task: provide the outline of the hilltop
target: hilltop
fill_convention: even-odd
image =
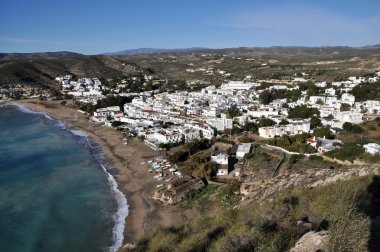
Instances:
[[[108,53],[104,53],[104,55],[116,55],[123,56],[143,54],[153,54],[164,53],[183,52],[192,52],[208,50],[208,48],[198,47],[194,47],[190,48],[185,48],[167,49],[147,48],[143,48],[131,49],[120,51]]]
[[[147,48],[128,50],[107,55],[83,55],[70,52],[15,54],[17,53],[0,54],[0,85],[9,84],[23,84],[45,86],[50,87],[55,85],[54,79],[57,75],[70,74],[80,77],[93,77],[111,79],[137,73],[152,75],[159,79],[185,80],[189,82],[195,82],[207,84],[218,84],[230,80],[243,79],[248,75],[260,80],[270,80],[285,81],[305,72],[314,81],[324,80],[329,81],[354,75],[363,75],[380,70],[380,48],[374,46],[361,48],[343,47],[273,47],[265,48],[261,47],[249,48],[245,47],[220,49],[192,48],[184,49],[155,49]],[[229,75],[219,74],[224,72]]]
[[[24,57],[23,59],[11,60],[4,60],[0,61],[0,85],[9,84],[25,84],[49,87],[56,85],[54,78],[59,75],[66,74],[71,74],[75,76],[99,76],[105,78],[115,78],[123,75],[127,75],[136,70],[135,65],[128,64],[124,64],[118,60],[108,56],[104,56],[100,55],[96,56],[71,55],[57,56],[57,54],[51,54],[28,55],[17,56],[19,57]]]
[[[62,51],[58,52],[47,52],[27,53],[0,53],[0,60],[17,60],[38,59],[43,58],[48,59],[66,57],[75,57],[84,56],[84,55],[77,53],[65,51]]]

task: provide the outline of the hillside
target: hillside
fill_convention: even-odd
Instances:
[[[46,59],[66,57],[75,57],[84,56],[81,54],[66,51],[62,51],[60,52],[50,52],[30,53],[0,53],[0,60],[21,60],[34,59],[38,59],[45,58]]]
[[[116,52],[106,53],[103,55],[112,55],[117,56],[115,55],[123,56],[143,54],[152,54],[165,53],[184,52],[190,52],[203,51],[208,50],[207,48],[195,47],[191,48],[185,48],[171,49],[167,49],[147,48],[142,48],[125,50]]]
[[[133,51],[126,51],[110,55],[85,56],[68,52],[25,54],[0,54],[0,85],[23,83],[33,85],[49,86],[53,84],[53,80],[57,75],[70,74],[80,77],[114,78],[131,73],[141,72],[154,76],[159,79],[167,79],[193,81],[203,83],[219,84],[229,80],[242,80],[248,75],[259,80],[267,80],[286,81],[302,73],[307,73],[309,78],[313,81],[331,81],[354,75],[363,75],[380,70],[380,48],[376,47],[357,48],[343,47],[281,47],[259,48],[245,48],[210,49],[200,48],[178,49],[140,49]],[[195,71],[197,69],[209,69],[211,73]],[[228,76],[221,75],[219,71],[228,73]]]
[[[55,84],[54,78],[59,75],[71,74],[80,77],[94,77],[113,78],[128,74],[135,71],[135,65],[124,64],[116,59],[106,56],[78,56],[76,57],[40,58],[34,59],[14,60],[0,61],[0,84],[18,84],[18,83],[42,86],[48,87]]]
[[[160,228],[154,233],[139,240],[136,245],[125,246],[121,251],[229,251],[290,251],[294,252],[307,251],[378,251],[380,243],[379,235],[380,229],[379,187],[380,183],[379,172],[379,166],[359,167],[332,172],[330,177],[320,177],[320,172],[314,171],[313,175],[303,175],[301,172],[297,186],[291,185],[294,181],[281,180],[282,186],[276,186],[276,181],[270,182],[256,188],[261,198],[248,203],[246,199],[242,201],[238,195],[220,198],[222,188],[188,199],[204,206],[205,210],[204,215],[173,226]],[[319,235],[324,238],[318,249],[310,249],[313,239],[303,244],[304,248],[292,250],[299,239]],[[224,206],[213,207],[214,201],[223,202]],[[302,176],[317,181],[313,184],[309,184]]]

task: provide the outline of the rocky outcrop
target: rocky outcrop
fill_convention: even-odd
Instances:
[[[296,244],[290,251],[291,252],[320,252],[324,251],[327,252],[328,250],[329,232],[327,231],[323,231],[317,232],[311,231],[302,236],[298,242]]]
[[[333,183],[339,180],[343,181],[355,177],[360,177],[370,175],[380,175],[380,165],[368,165],[366,166],[355,166],[345,169],[326,169],[316,170],[312,169],[306,170],[302,173],[295,173],[263,180],[247,181],[242,183],[240,189],[243,204],[258,200],[262,200],[274,195],[279,192],[285,189],[302,188],[307,189],[322,186]]]

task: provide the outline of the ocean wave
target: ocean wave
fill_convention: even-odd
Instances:
[[[115,225],[112,231],[113,242],[112,246],[107,249],[111,252],[116,252],[122,245],[124,237],[124,232],[125,220],[128,215],[129,211],[129,207],[125,195],[121,191],[115,177],[107,171],[111,168],[104,164],[105,161],[103,149],[101,145],[95,142],[90,141],[87,134],[84,132],[79,130],[71,129],[67,129],[63,121],[55,119],[45,113],[41,112],[37,112],[30,109],[22,105],[18,104],[10,104],[17,107],[21,112],[34,114],[38,114],[42,115],[47,119],[54,123],[54,125],[70,132],[74,135],[81,138],[85,140],[84,145],[89,148],[90,152],[93,157],[99,164],[104,171],[107,177],[108,182],[113,193],[114,193],[118,208],[116,213],[114,213],[113,218]]]
[[[116,201],[118,206],[118,211],[114,214],[113,219],[115,221],[115,225],[112,232],[114,242],[112,246],[108,248],[108,251],[115,252],[122,246],[124,238],[124,234],[125,220],[128,215],[129,211],[129,207],[127,203],[127,200],[125,196],[121,191],[117,182],[114,176],[109,173],[110,168],[104,164],[105,159],[103,149],[101,145],[95,142],[90,141],[88,137],[84,132],[80,133],[77,131],[78,134],[86,139],[88,148],[91,150],[91,153],[95,160],[97,161],[104,171],[106,173],[109,184],[115,196]]]
[[[88,136],[85,132],[78,130],[69,130],[71,133],[77,136],[82,137],[87,137]]]
[[[115,252],[122,246],[124,237],[124,232],[125,220],[128,215],[129,211],[129,209],[125,195],[121,192],[118,186],[118,184],[114,177],[110,174],[104,166],[105,165],[101,165],[101,166],[106,173],[107,175],[108,181],[111,186],[112,189],[115,194],[115,198],[117,202],[118,206],[118,209],[113,218],[114,218],[115,224],[113,231],[113,235],[114,243],[109,249],[109,251],[114,252]]]
[[[61,128],[65,128],[66,127],[65,123],[61,120],[55,119],[51,117],[51,116],[46,113],[42,112],[38,112],[26,107],[23,105],[15,103],[12,103],[9,105],[14,106],[19,110],[24,113],[35,114],[41,115],[45,117],[47,119],[52,122],[54,122],[54,125]]]

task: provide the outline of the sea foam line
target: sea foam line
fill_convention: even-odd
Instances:
[[[65,129],[65,123],[61,120],[55,119],[51,117],[51,116],[44,112],[38,112],[26,107],[23,105],[15,103],[12,103],[9,105],[14,106],[19,110],[24,113],[35,114],[43,115],[45,118],[49,120],[54,122],[55,124],[55,126]]]
[[[119,189],[118,184],[114,176],[109,173],[106,167],[103,163],[104,159],[104,155],[102,149],[96,153],[92,153],[94,158],[100,165],[106,174],[109,183],[115,195],[116,200],[118,205],[118,210],[113,216],[115,223],[113,230],[113,237],[114,243],[109,249],[110,252],[115,252],[123,245],[124,234],[125,220],[128,215],[129,211],[129,207],[127,203],[127,200],[123,192]],[[91,149],[96,151],[96,146],[93,146],[86,133],[78,130],[73,130],[72,133],[78,136],[84,137],[87,142],[87,146]]]
[[[127,203],[127,199],[123,193],[119,188],[118,184],[114,176],[109,173],[106,167],[103,163],[104,159],[103,151],[97,151],[95,146],[92,145],[90,139],[89,141],[88,136],[85,132],[78,130],[72,130],[66,129],[64,122],[60,120],[55,119],[43,112],[37,112],[30,109],[20,104],[15,103],[13,104],[9,104],[18,108],[21,112],[33,114],[38,114],[42,115],[47,119],[56,122],[55,126],[56,126],[69,131],[74,135],[84,138],[86,140],[86,144],[89,149],[94,151],[97,153],[91,153],[94,158],[99,164],[104,171],[107,177],[107,179],[114,194],[118,205],[118,209],[113,218],[115,222],[115,225],[112,232],[113,244],[112,246],[108,248],[108,251],[115,252],[122,246],[124,237],[124,232],[125,220],[128,215],[129,211],[129,207]]]

